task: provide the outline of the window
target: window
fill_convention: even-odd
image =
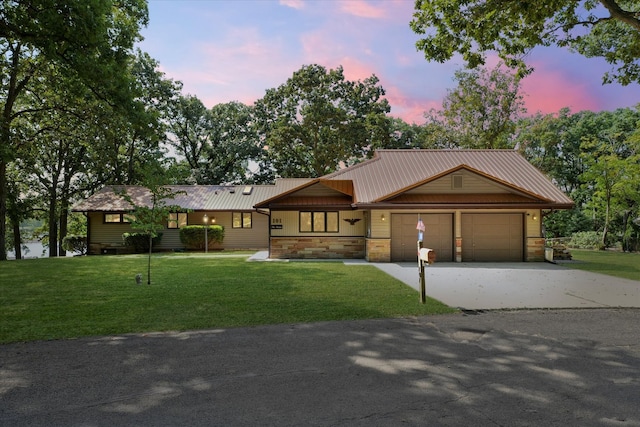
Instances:
[[[124,213],[105,213],[104,216],[104,223],[130,223],[134,218],[134,216],[130,214]]]
[[[232,212],[232,228],[252,228],[252,212]]]
[[[300,212],[300,232],[338,232],[338,212]]]
[[[187,225],[187,213],[169,213],[167,228],[172,229],[177,229],[183,227]]]

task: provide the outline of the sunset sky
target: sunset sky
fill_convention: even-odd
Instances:
[[[414,7],[414,0],[149,0],[150,24],[142,33],[145,39],[139,46],[158,61],[166,77],[184,82],[183,93],[197,96],[208,108],[219,103],[238,101],[249,105],[263,97],[266,89],[278,87],[304,65],[319,64],[329,69],[342,65],[347,80],[361,80],[376,74],[392,108],[391,113],[409,122],[424,123],[423,114],[433,108],[439,108],[446,91],[454,87],[453,73],[464,65],[459,59],[442,64],[428,61],[414,48],[418,37],[409,27]],[[586,58],[563,49],[538,47],[528,58],[528,63],[535,67],[535,72],[523,81],[522,88],[529,113],[554,113],[566,106],[573,112],[584,110],[597,111],[636,106],[640,101],[640,86],[636,84],[625,87],[616,84],[602,85],[602,74],[610,68],[603,60]]]

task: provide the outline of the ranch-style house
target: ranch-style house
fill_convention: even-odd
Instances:
[[[205,213],[209,222],[225,227],[224,242],[212,249],[245,249],[268,250],[270,259],[365,259],[372,262],[416,261],[419,220],[424,224],[423,245],[436,251],[438,262],[544,261],[543,216],[552,211],[573,208],[573,202],[544,175],[514,150],[378,150],[372,159],[316,179],[280,179],[273,185],[170,186],[183,192],[167,203],[179,206],[185,211],[172,213],[166,223],[158,250],[184,250],[179,238],[180,226],[203,224]],[[88,247],[91,254],[118,253],[124,251],[121,234],[132,231],[127,219],[131,207],[117,192],[123,189],[108,186],[76,205],[72,210],[85,213],[88,224]],[[138,205],[148,203],[149,193],[143,186],[123,187]]]

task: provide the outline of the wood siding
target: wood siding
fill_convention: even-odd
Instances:
[[[266,249],[269,245],[269,216],[252,211],[252,228],[232,228],[232,212],[206,212],[209,218],[209,223],[225,226],[225,237],[222,245],[215,245],[214,249]],[[94,248],[109,247],[123,247],[122,234],[126,232],[135,232],[129,224],[111,223],[107,224],[103,223],[103,212],[92,212],[87,215],[91,223],[90,228],[90,245],[94,244]],[[161,250],[175,250],[184,249],[184,245],[180,242],[179,229],[167,229],[165,223],[165,229],[161,230],[163,234],[160,244],[157,248]],[[202,225],[204,212],[193,212],[188,214],[187,225]],[[99,249],[93,253],[100,253]]]
[[[506,193],[510,192],[505,187],[486,178],[470,172],[462,170],[452,174],[450,174],[406,192],[406,194],[477,194],[500,193]],[[462,176],[462,186],[459,188],[454,188],[453,184],[454,176]]]

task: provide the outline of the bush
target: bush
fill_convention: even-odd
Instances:
[[[180,229],[180,240],[188,249],[203,250],[205,249],[205,226],[197,225],[185,226]],[[211,247],[216,243],[222,243],[224,238],[224,227],[219,225],[209,225],[207,230],[208,246]]]
[[[82,255],[86,254],[87,250],[87,236],[83,235],[68,235],[63,238],[62,244],[63,250],[70,252],[78,252]]]
[[[573,234],[570,240],[568,245],[573,248],[586,249],[604,249],[602,242],[602,237],[601,233],[593,231],[587,231],[583,232],[577,232]]]
[[[122,237],[124,242],[125,246],[132,247],[135,253],[144,253],[149,252],[149,235],[142,233],[123,233]],[[152,239],[152,246],[157,246],[160,242],[162,237],[162,233],[158,233],[158,235]]]

